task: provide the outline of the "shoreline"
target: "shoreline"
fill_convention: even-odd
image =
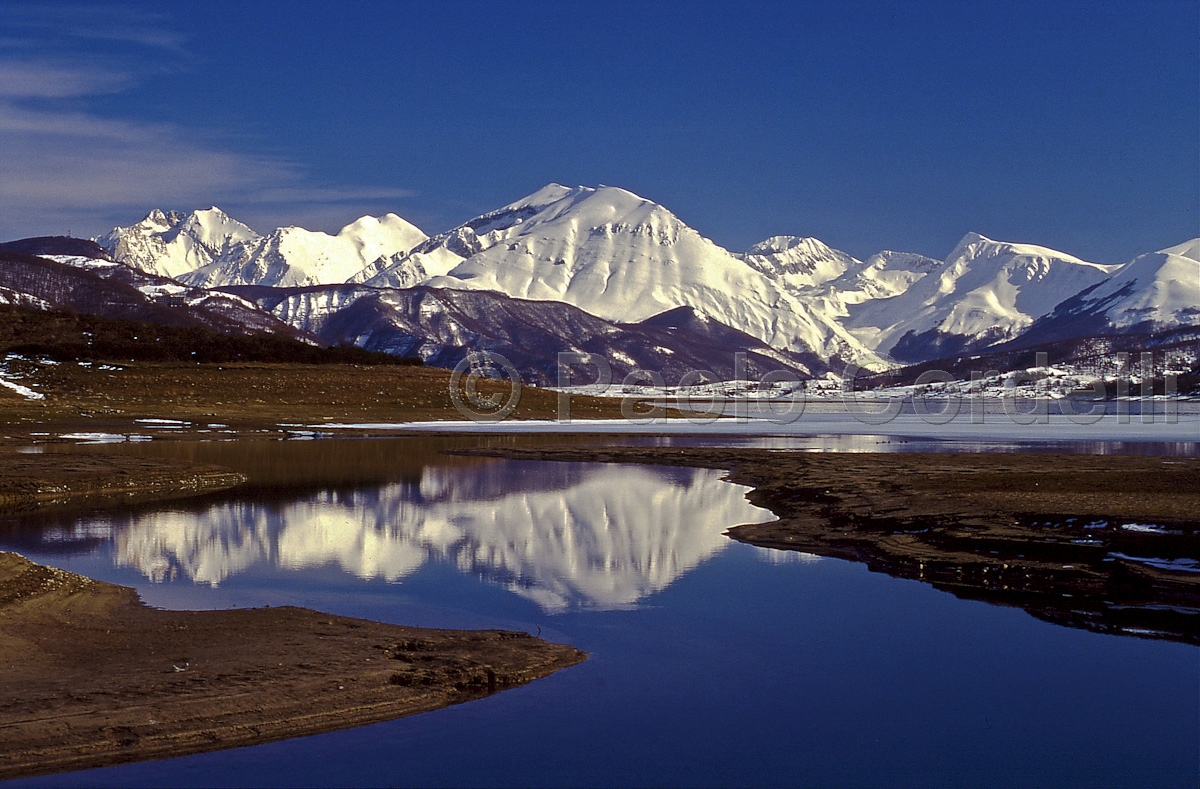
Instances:
[[[58,454],[36,454],[0,451],[0,517],[9,517],[23,513],[87,507],[102,507],[165,501],[232,489],[246,481],[245,475],[223,467],[164,458],[153,460],[121,456],[77,453],[69,456]]]
[[[523,632],[436,630],[380,623],[292,607],[170,612],[145,606],[133,590],[35,564],[15,553],[0,553],[0,780],[247,746],[381,722],[468,701],[532,681],[585,660],[586,654],[570,646],[550,643]]]
[[[1012,453],[815,453],[762,450],[596,446],[587,448],[488,448],[456,450],[456,454],[550,461],[633,463],[711,468],[727,470],[729,481],[752,488],[746,498],[778,516],[776,522],[731,527],[726,533],[731,539],[765,548],[796,551],[862,563],[872,571],[926,583],[961,598],[1020,608],[1045,621],[1100,633],[1161,639],[1200,645],[1200,494],[1200,458]]]
[[[0,655],[7,659],[0,686],[0,779],[223,749],[377,722],[465,701],[551,673],[587,658],[574,648],[498,631],[427,631],[288,608],[195,612],[160,611],[143,605],[132,590],[37,565],[0,551]],[[1105,633],[1200,644],[1200,573],[1139,562],[1136,557],[1173,556],[1200,559],[1200,459],[1036,453],[814,453],[743,449],[618,446],[599,433],[593,446],[553,446],[554,436],[538,435],[535,446],[455,447],[462,434],[445,433],[451,456],[653,464],[725,469],[731,482],[748,485],[750,502],[775,512],[777,522],[732,527],[729,538],[766,548],[793,550],[865,563],[870,570],[924,582],[962,598],[1018,607],[1048,622]],[[63,509],[148,503],[254,486],[247,474],[214,463],[105,451],[26,453],[12,450],[24,437],[10,434],[0,449],[0,504],[10,517]],[[225,439],[245,446],[282,437],[242,426]],[[208,446],[213,436],[181,429],[155,438]],[[12,595],[19,578],[32,579],[33,593]],[[241,649],[205,654],[239,638]],[[1152,519],[1149,532],[1120,528]],[[1086,525],[1083,518],[1113,520],[1098,529]],[[292,697],[320,699],[316,704],[289,704]],[[34,719],[28,713],[49,708],[57,712]]]
[[[376,723],[476,699],[538,679],[587,659],[584,652],[517,632],[486,630],[435,630],[374,622],[290,607],[197,611],[160,610],[145,605],[134,590],[32,563],[18,554],[0,551],[0,780],[241,747]],[[169,457],[125,455],[105,450],[29,453],[23,436],[12,432],[0,446],[0,519],[23,520],[57,512],[142,505],[229,491],[252,483],[251,475],[216,464]],[[277,436],[239,432],[234,440],[245,444]],[[190,439],[205,447],[204,436],[171,433],[160,438]]]

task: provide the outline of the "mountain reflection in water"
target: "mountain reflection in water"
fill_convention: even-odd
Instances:
[[[733,525],[771,521],[774,515],[745,501],[746,488],[726,482],[721,471],[590,464],[498,461],[472,467],[425,466],[417,483],[402,481],[364,490],[325,490],[292,502],[233,500],[192,511],[176,509],[89,520],[48,532],[44,539],[62,545],[97,540],[117,565],[134,567],[154,582],[188,579],[213,586],[233,576],[268,568],[295,570],[334,565],[360,578],[397,582],[430,562],[443,562],[501,585],[554,613],[572,608],[615,609],[633,606],[730,544],[722,532]]]

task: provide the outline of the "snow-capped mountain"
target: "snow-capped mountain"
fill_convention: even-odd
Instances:
[[[975,233],[967,233],[940,267],[911,259],[896,262],[916,276],[921,268],[929,268],[898,295],[867,300],[847,307],[846,327],[869,347],[890,354],[900,361],[911,362],[995,344],[1012,338],[1071,295],[1106,280],[1119,266],[1095,264],[1040,246],[993,241]]]
[[[229,217],[214,207],[186,214],[176,211],[165,212],[159,209],[152,210],[145,218],[133,226],[113,228],[110,232],[94,240],[116,260],[149,273],[172,278],[177,278],[221,259],[246,258],[260,240],[259,235],[249,227]]]
[[[790,236],[775,236],[754,245],[741,256],[742,260],[759,272],[796,290],[807,288],[838,278],[848,270],[861,268],[862,263],[848,254],[832,248],[815,238]]]
[[[1115,329],[1128,329],[1145,326],[1148,330],[1200,324],[1200,237],[1176,246],[1140,256],[1120,268],[1113,276],[1079,295],[1080,305],[1094,313],[1102,310],[1108,324]]]
[[[278,228],[264,237],[215,207],[186,214],[154,210],[135,226],[116,228],[96,240],[114,259],[150,273],[171,277],[192,286],[263,285],[286,287],[342,283],[372,264],[406,252],[427,238],[423,232],[394,213],[379,218],[366,216],[342,228],[336,235],[294,227]]]
[[[525,198],[472,220],[421,245],[392,266],[366,280],[368,285],[396,287],[426,277],[422,283],[431,287],[496,291],[521,299],[565,302],[606,320],[633,323],[684,306],[779,349],[814,352],[826,359],[837,357],[877,368],[881,360],[838,324],[811,310],[786,286],[697,233],[663,207],[618,187],[568,187],[552,184]]]
[[[1188,327],[1200,327],[1200,238],[1156,252],[1145,254],[1122,266],[1109,278],[1066,300],[1031,326],[1028,333],[1044,342],[1072,338],[1119,334],[1155,334],[1171,336]]]

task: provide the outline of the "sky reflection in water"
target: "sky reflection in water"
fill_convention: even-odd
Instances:
[[[43,541],[48,549],[65,551],[91,542],[91,553],[109,556],[114,566],[134,568],[152,582],[187,581],[216,586],[234,575],[252,576],[280,568],[297,571],[334,565],[357,579],[397,582],[431,562],[446,563],[532,600],[549,614],[577,606],[605,610],[632,606],[731,543],[721,532],[729,526],[773,520],[774,515],[745,501],[746,488],[723,481],[721,472],[703,469],[675,469],[613,465],[496,461],[468,469],[426,466],[419,482],[399,482],[368,490],[322,491],[305,499],[287,502],[225,501],[197,511],[178,509],[88,519],[45,531]]]
[[[181,608],[298,604],[347,615],[425,626],[519,628],[588,650],[588,662],[530,685],[473,703],[383,724],[248,748],[28,780],[30,786],[285,785],[753,785],[1194,786],[1198,759],[1200,650],[1179,644],[1107,636],[1050,625],[1015,609],[963,601],[919,583],[870,573],[862,565],[762,550],[730,541],[721,531],[737,523],[771,519],[716,471],[594,464],[530,463],[447,456],[437,452],[493,438],[129,446],[104,449],[149,455],[174,453],[239,468],[251,476],[251,491],[123,513],[43,519],[10,534],[2,543],[46,563],[133,586],[152,604]],[[754,440],[780,450],[914,450],[922,445],[859,436],[846,439]]]

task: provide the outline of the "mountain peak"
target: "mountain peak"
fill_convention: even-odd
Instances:
[[[369,215],[362,217],[342,227],[336,235],[340,237],[360,237],[365,235],[392,234],[406,235],[411,241],[410,248],[423,241],[427,237],[416,226],[394,213],[388,213],[378,217]]]
[[[173,210],[165,212],[157,208],[150,211],[138,224],[139,226],[155,227],[165,229],[173,228],[179,225],[187,216],[179,211]]]
[[[859,262],[850,255],[832,248],[816,238],[780,235],[771,237],[752,246],[741,256],[746,264],[769,277],[783,282],[793,289],[811,287],[839,277],[848,270],[859,266]]]
[[[1159,254],[1174,255],[1187,258],[1200,262],[1200,238],[1195,238],[1177,245],[1158,251]]]
[[[603,185],[592,187],[582,185],[571,188],[555,183],[551,183],[535,192],[497,211],[482,216],[487,217],[518,213],[529,214],[534,210],[546,209],[556,205],[561,206],[559,213],[569,209],[576,210],[585,205],[591,210],[603,205],[610,210],[618,213],[632,211],[645,206],[659,205],[630,191],[619,187]]]
[[[523,198],[507,205],[497,211],[489,213],[497,213],[509,211],[515,211],[527,208],[538,208],[547,206],[573,195],[594,191],[587,187],[579,186],[572,189],[563,185],[552,182]]]
[[[1047,247],[1033,244],[997,241],[973,232],[968,232],[946,259],[948,263],[968,261],[983,258],[1002,258],[1023,259],[1043,265],[1051,261],[1095,268],[1107,272],[1114,271],[1115,267],[1088,262],[1066,253]]]
[[[215,206],[211,206],[206,209],[199,209],[193,210],[191,214],[187,216],[187,219],[200,224],[208,226],[223,224],[228,222],[235,221],[229,215],[219,208]]]
[[[783,252],[798,246],[802,242],[802,237],[786,235],[776,235],[754,244],[746,250],[745,254],[750,255],[765,255]]]
[[[195,210],[181,222],[174,226],[174,231],[163,234],[163,240],[168,243],[178,235],[185,234],[192,237],[193,241],[208,247],[215,255],[231,244],[253,242],[259,239],[259,234],[248,226],[230,217],[217,207]]]
[[[753,245],[746,251],[745,255],[770,255],[783,253],[796,249],[801,249],[808,252],[832,252],[836,251],[823,242],[813,237],[805,237],[786,235],[776,235],[768,238]]]
[[[979,245],[997,245],[1004,242],[998,242],[974,231],[970,231],[965,234],[955,246],[946,259],[950,260],[963,255],[968,248]]]

